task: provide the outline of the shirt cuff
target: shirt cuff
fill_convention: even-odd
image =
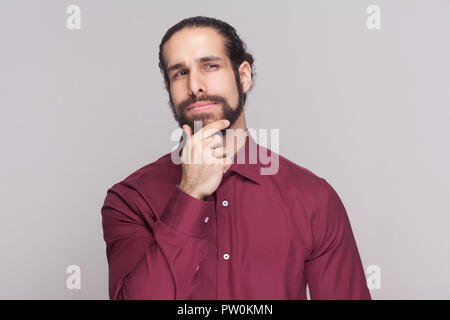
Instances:
[[[206,225],[207,221],[210,220],[215,208],[215,202],[201,200],[191,196],[182,190],[177,185],[160,217],[161,221],[173,229],[189,236],[196,237],[205,237],[207,228]]]

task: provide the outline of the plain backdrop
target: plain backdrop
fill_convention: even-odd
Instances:
[[[338,192],[347,210],[365,269],[372,265],[380,266],[382,288],[370,290],[374,299],[450,299],[449,193],[450,189],[450,1],[373,0],[333,1],[174,1],[0,0],[0,189],[1,211],[0,236],[0,299],[108,299],[108,272],[100,209],[108,188],[134,171],[168,153],[176,144],[169,137],[177,125],[171,113],[158,66],[158,45],[167,29],[185,17],[204,15],[222,19],[235,27],[255,58],[257,78],[245,109],[248,128],[280,129],[280,154],[326,179]],[[81,7],[81,30],[68,30],[66,8],[73,4]],[[77,264],[81,269],[81,290],[68,290],[66,267]],[[366,25],[369,5],[377,5],[381,10],[381,30],[369,30]]]

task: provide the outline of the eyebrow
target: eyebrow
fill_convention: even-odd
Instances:
[[[194,61],[197,63],[207,62],[216,61],[223,61],[223,59],[219,57],[211,55],[212,56],[207,56],[199,58],[196,58]],[[186,64],[184,63],[177,63],[167,68],[167,73],[169,73],[174,70],[179,69],[186,66]]]

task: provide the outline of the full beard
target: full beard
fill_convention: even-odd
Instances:
[[[240,82],[236,81],[239,99],[236,109],[231,107],[226,98],[215,95],[201,95],[203,96],[188,99],[179,104],[177,109],[180,110],[179,114],[176,112],[171,95],[169,93],[169,103],[174,117],[180,128],[185,124],[189,125],[191,129],[191,132],[195,133],[194,129],[201,129],[199,128],[195,128],[194,121],[202,121],[202,128],[209,123],[226,118],[230,123],[229,127],[231,127],[239,117],[243,111],[245,98]],[[211,101],[218,104],[220,108],[219,114],[207,111],[196,114],[188,115],[187,106],[198,101]],[[220,131],[223,136],[225,135],[226,129]]]

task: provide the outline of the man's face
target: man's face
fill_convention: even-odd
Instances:
[[[194,120],[202,120],[202,126],[220,119],[228,119],[231,126],[241,114],[243,109],[243,91],[239,81],[236,77],[224,47],[224,38],[212,28],[186,28],[174,33],[164,46],[164,55],[170,83],[165,83],[169,94],[171,108],[174,116],[180,127],[184,124],[188,124],[194,133]],[[213,103],[206,107],[192,108],[193,103],[204,103],[208,101]]]

